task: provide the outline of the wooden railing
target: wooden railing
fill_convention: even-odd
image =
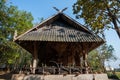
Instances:
[[[45,66],[43,67],[37,67],[35,73],[38,74],[77,74],[75,73],[83,74],[85,68],[81,68],[78,66],[73,67],[71,66],[62,66],[58,67],[52,66]],[[19,67],[11,71],[14,73],[31,73],[32,68],[28,67],[20,68]]]

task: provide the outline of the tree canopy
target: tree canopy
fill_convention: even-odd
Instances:
[[[117,33],[120,39],[120,0],[77,0],[77,1],[73,6],[73,12],[76,16],[76,18],[83,18],[85,22],[86,25],[90,27],[88,28],[94,30],[94,32],[99,33],[103,33],[104,31],[105,30],[110,28],[115,30]]]
[[[25,12],[27,11],[17,10],[19,9],[15,6],[11,5],[4,0],[0,0],[0,25],[1,35],[5,37],[6,38],[12,38],[14,31],[17,30],[18,32],[18,34],[20,34],[31,28],[33,26],[32,22],[33,18],[31,14],[32,13]],[[9,6],[6,5],[9,4]]]
[[[20,58],[20,55],[24,53],[26,53],[25,50],[22,49],[12,41],[13,39],[14,31],[17,30],[18,32],[18,34],[20,34],[31,28],[33,25],[32,23],[33,19],[33,15],[32,17],[31,13],[21,10],[20,10],[15,6],[14,6],[7,2],[7,0],[0,0],[0,63],[9,64],[11,64],[15,63],[18,58]]]
[[[92,52],[89,53],[88,58],[88,62],[91,68],[92,67],[94,70],[99,71],[100,70],[101,71],[105,71],[104,67],[105,69],[105,63],[106,61],[117,60],[117,58],[114,54],[114,47],[113,49],[112,45],[109,45],[105,44],[103,45],[97,49],[92,51]]]

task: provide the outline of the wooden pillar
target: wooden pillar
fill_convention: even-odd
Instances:
[[[88,50],[87,52],[88,46],[87,45],[89,44],[83,43],[82,44],[82,49],[83,61],[83,69],[84,67],[83,72],[84,74],[88,74],[88,67],[87,60],[88,52],[87,54]]]
[[[77,51],[74,56],[75,64],[76,66],[80,66],[81,68],[81,64],[80,55]]]
[[[34,46],[33,59],[33,66],[32,73],[35,74],[35,71],[37,67],[38,59],[38,54],[37,45],[35,41],[33,45],[34,45]]]
[[[87,54],[84,50],[83,53],[83,63],[84,73],[87,74],[88,74],[88,69],[87,58]]]
[[[83,58],[81,54],[80,59],[80,72],[83,73],[82,71],[83,67]]]

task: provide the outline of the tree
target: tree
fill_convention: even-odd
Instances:
[[[94,70],[98,70],[105,71],[105,61],[116,60],[117,59],[115,55],[114,54],[114,47],[113,49],[112,45],[110,45],[104,44],[104,45],[97,49],[92,51],[92,52],[89,53],[88,60],[89,65],[91,65],[91,66]]]
[[[99,68],[101,71],[102,68],[101,63],[99,59],[99,54],[97,50],[93,50],[93,51],[89,53],[88,58],[88,65],[91,66],[89,67],[93,69],[93,71],[99,71]]]
[[[120,22],[120,0],[77,0],[77,1],[73,6],[73,12],[76,16],[76,18],[83,18],[85,22],[86,25],[90,27],[89,28],[93,30],[97,33],[99,33],[99,32],[103,34],[104,30],[109,29],[109,28],[114,29],[117,33],[120,39],[120,26],[119,28]]]
[[[29,13],[25,11],[18,10],[18,8],[17,7],[12,5],[5,0],[0,0],[0,63],[9,64],[7,65],[11,64],[15,64],[17,60],[18,61],[21,58],[25,56],[20,57],[22,56],[21,55],[25,53],[26,54],[27,52],[26,51],[22,49],[12,41],[13,39],[14,31],[17,30],[18,32],[18,34],[20,34],[31,28],[33,26],[32,21],[33,21],[33,17],[32,17],[31,13]]]
[[[31,14],[32,13],[29,13],[25,11],[17,10],[19,9],[15,6],[11,5],[7,6],[6,4],[8,3],[4,0],[0,0],[1,1],[0,4],[1,2],[0,11],[0,15],[1,13],[0,18],[0,28],[2,36],[8,39],[12,39],[14,31],[17,30],[18,32],[18,34],[20,34],[31,28],[33,26],[32,22],[33,18]]]

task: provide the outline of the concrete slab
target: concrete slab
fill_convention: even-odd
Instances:
[[[65,75],[67,76],[61,75],[26,75],[14,74],[12,78],[12,80],[109,80],[107,76],[107,74],[81,74],[77,76],[73,75]]]

